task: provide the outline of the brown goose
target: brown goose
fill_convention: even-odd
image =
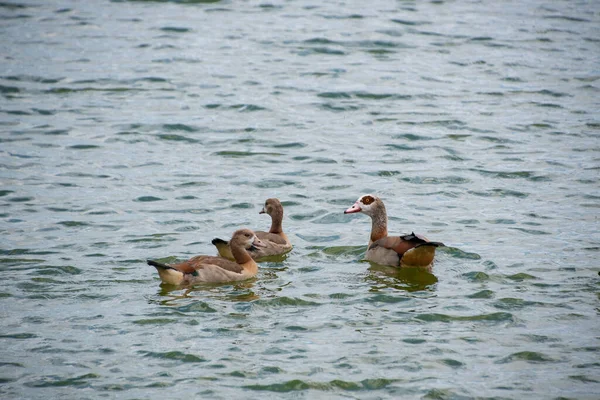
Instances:
[[[362,212],[372,218],[372,226],[369,244],[365,257],[368,260],[383,265],[388,265],[400,267],[419,267],[429,269],[434,261],[435,251],[435,247],[444,246],[442,242],[430,242],[426,237],[413,233],[401,236],[388,236],[387,225],[387,215],[385,207],[381,199],[371,194],[361,196],[353,206],[344,211],[345,214]]]
[[[263,209],[258,213],[270,215],[272,222],[269,232],[259,231],[254,232],[264,245],[264,247],[251,247],[248,252],[254,260],[269,256],[285,254],[293,248],[287,236],[283,231],[282,227],[283,213],[283,207],[278,198],[270,198],[266,200]],[[222,257],[233,259],[228,241],[218,238],[212,239],[212,244],[216,246],[219,254]]]
[[[225,258],[212,256],[200,255],[183,262],[169,265],[151,260],[146,260],[149,265],[156,267],[162,282],[175,285],[186,284],[192,284],[202,282],[215,282],[213,283],[246,280],[256,275],[258,268],[256,263],[251,257],[247,249],[254,247],[259,248],[265,245],[257,238],[254,232],[248,229],[241,229],[234,232],[230,241],[232,254],[235,262]]]

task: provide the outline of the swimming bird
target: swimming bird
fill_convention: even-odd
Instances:
[[[270,216],[272,220],[271,226],[269,232],[259,231],[254,232],[264,245],[264,247],[250,249],[249,253],[254,260],[269,256],[285,254],[292,249],[292,245],[282,228],[283,212],[283,207],[278,198],[270,198],[265,201],[264,207],[258,214],[266,214]],[[228,242],[219,238],[212,239],[212,244],[216,246],[220,256],[231,259],[233,258],[230,247]]]
[[[440,242],[431,242],[424,236],[413,233],[401,236],[388,236],[387,223],[387,214],[383,201],[375,195],[367,194],[360,197],[351,207],[344,211],[345,214],[356,213],[363,213],[369,216],[372,220],[372,226],[369,244],[365,257],[368,260],[383,265],[389,265],[399,267],[418,267],[430,269],[434,259],[435,253],[435,249],[440,246],[445,246]]]
[[[256,275],[258,270],[258,266],[248,253],[248,249],[264,247],[263,243],[251,229],[241,229],[234,232],[229,242],[234,261],[221,257],[202,255],[196,256],[186,261],[175,264],[165,264],[151,260],[147,260],[147,264],[156,268],[163,283],[176,285],[206,282],[225,282],[246,280]]]

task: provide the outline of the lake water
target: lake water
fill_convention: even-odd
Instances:
[[[597,399],[600,392],[600,278],[598,222],[600,199],[600,2],[596,1],[216,1],[70,1],[10,0],[0,3],[0,216],[0,266],[3,276],[0,286],[0,396],[4,399],[326,398],[505,399]],[[270,219],[258,213],[267,197],[280,197],[285,207],[284,227],[296,248],[287,256],[261,263],[257,278],[241,283],[180,288],[163,286],[145,258],[176,260],[214,252],[212,237],[228,238],[238,226],[266,230]],[[371,223],[365,215],[343,215],[343,211],[364,193],[376,193],[386,202],[392,234],[417,232],[448,245],[440,250],[432,274],[381,267],[363,261]]]

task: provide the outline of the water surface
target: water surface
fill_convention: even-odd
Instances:
[[[599,180],[600,5],[592,1],[523,2],[433,1],[318,2],[146,1],[31,1],[1,2],[0,143],[0,268],[4,274],[0,289],[0,393],[3,398],[252,398],[493,398],[497,399],[550,398],[595,399],[600,391],[598,234]],[[216,252],[209,241],[216,236],[227,238],[239,226],[268,229],[268,217],[257,214],[267,197],[280,197],[285,207],[284,227],[296,247],[288,256],[261,263],[258,278],[242,283],[178,288],[161,286],[154,269],[145,264],[145,258],[178,259]],[[448,245],[439,251],[433,273],[397,270],[362,262],[371,223],[366,216],[342,214],[361,194],[376,193],[386,202],[392,234],[417,232]]]

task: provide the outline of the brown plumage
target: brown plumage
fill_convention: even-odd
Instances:
[[[258,239],[254,232],[248,229],[241,229],[233,233],[230,243],[232,257],[235,261],[220,257],[203,255],[193,257],[188,260],[175,264],[165,264],[148,259],[147,263],[156,268],[162,281],[166,283],[178,285],[185,283],[212,282],[224,282],[244,280],[252,277],[256,274],[258,269],[257,265],[250,255],[247,249],[254,247],[259,248],[265,245]]]
[[[387,225],[387,215],[385,207],[382,201],[377,197],[369,194],[360,197],[353,206],[347,209],[345,213],[356,213],[361,212],[371,217],[372,221],[372,226],[369,244],[365,257],[368,260],[379,264],[404,267],[415,267],[430,268],[434,260],[436,247],[443,246],[442,242],[430,242],[426,237],[412,233],[410,235],[396,236],[388,236]]]
[[[265,246],[260,248],[255,247],[251,247],[248,251],[251,257],[256,260],[267,256],[280,255],[287,253],[292,249],[292,245],[287,236],[284,232],[282,227],[283,215],[283,207],[278,198],[270,198],[265,201],[265,205],[259,214],[266,214],[270,216],[272,220],[269,232],[259,231],[255,231],[255,233]],[[233,258],[228,242],[219,238],[215,238],[212,242],[216,247],[220,256],[231,259]]]

